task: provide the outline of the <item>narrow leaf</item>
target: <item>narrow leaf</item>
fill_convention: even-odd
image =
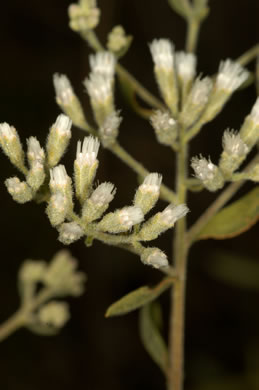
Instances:
[[[210,221],[200,233],[196,240],[212,238],[217,239],[224,239],[231,238],[237,236],[246,231],[259,220],[259,185],[254,189],[237,201],[232,203],[231,205],[224,208],[214,217]]]
[[[104,317],[108,317],[122,315],[137,309],[150,302],[157,298],[161,294],[172,285],[174,279],[170,278],[165,278],[156,286],[152,288],[145,286],[141,287],[134,291],[126,295],[114,303],[108,308]]]
[[[160,333],[153,320],[152,315],[152,308],[151,304],[141,307],[140,314],[140,334],[142,342],[146,350],[149,354],[153,360],[160,368],[166,376],[168,364],[168,354],[166,345]]]

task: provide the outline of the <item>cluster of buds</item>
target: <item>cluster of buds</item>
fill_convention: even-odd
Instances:
[[[176,124],[178,123],[187,131],[198,123],[200,129],[202,124],[209,122],[218,114],[232,94],[236,90],[244,83],[247,78],[249,73],[238,63],[228,59],[220,63],[218,72],[215,78],[205,77],[196,76],[196,58],[194,54],[181,52],[174,52],[174,46],[168,39],[156,39],[151,43],[150,48],[154,64],[154,69],[157,82],[162,96]],[[157,120],[151,121],[156,131],[159,142],[172,146],[172,140],[177,126],[170,130],[168,124],[161,121],[157,124]]]
[[[98,25],[100,17],[100,10],[96,4],[96,0],[79,0],[79,4],[71,4],[68,9],[70,20],[69,24],[71,29],[77,32],[83,33],[93,29]]]
[[[5,154],[9,157],[11,161],[25,176],[26,180],[22,181],[17,177],[8,178],[5,183],[9,192],[12,196],[14,200],[20,203],[26,203],[39,195],[41,189],[49,174],[49,169],[55,166],[60,160],[65,152],[71,136],[71,130],[72,122],[65,114],[60,114],[51,128],[47,139],[46,150],[45,152],[36,137],[30,137],[27,141],[27,155],[28,169],[25,163],[25,154],[17,133],[15,129],[6,123],[0,124],[0,144]],[[54,167],[52,172],[51,170],[52,179],[57,178],[60,182],[62,175],[54,173]],[[55,200],[60,199],[60,195],[58,195]]]
[[[106,118],[114,112],[114,91],[113,93],[114,85],[114,78],[116,61],[115,57],[113,53],[106,51],[102,51],[104,52],[99,52],[94,55],[90,55],[90,65],[91,71],[89,77],[83,82],[86,88],[89,95],[91,104],[97,124],[101,126],[105,123]]]
[[[116,25],[108,35],[107,49],[111,52],[113,52],[116,56],[118,58],[122,56],[126,53],[130,46],[132,41],[132,36],[126,35],[126,34],[122,26],[118,25],[117,27]]]
[[[218,167],[210,161],[202,157],[194,157],[192,160],[191,165],[195,172],[195,176],[203,183],[204,187],[211,191],[215,191],[223,187],[225,181],[231,181],[235,172],[241,165],[254,145],[259,141],[259,97],[252,108],[251,112],[246,118],[239,132],[227,129],[223,135],[222,142],[223,150],[220,158]],[[241,179],[249,179],[254,181],[258,181],[258,168],[254,167],[251,171],[242,173],[239,177]]]
[[[68,251],[62,250],[55,255],[49,264],[44,261],[28,260],[23,263],[20,269],[18,278],[20,295],[23,307],[34,307],[33,302],[44,298],[39,309],[35,308],[28,318],[26,325],[29,329],[37,333],[52,334],[52,331],[57,331],[67,322],[70,317],[68,304],[64,302],[53,299],[68,296],[80,296],[84,291],[84,285],[86,278],[85,274],[77,270],[77,261],[72,257]]]

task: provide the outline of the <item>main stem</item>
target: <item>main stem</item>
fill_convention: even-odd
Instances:
[[[169,359],[168,382],[168,390],[182,390],[183,386],[184,374],[183,370],[184,364],[184,325],[185,303],[186,274],[187,264],[187,257],[188,251],[185,238],[186,234],[186,218],[182,218],[177,222],[174,240],[173,255],[175,267],[178,278],[171,291],[171,309],[169,335]],[[186,201],[187,190],[186,186],[187,166],[187,160],[188,156],[187,145],[184,141],[184,129],[182,129],[180,136],[180,147],[177,156],[177,174],[176,183],[178,199],[179,203],[185,203]]]

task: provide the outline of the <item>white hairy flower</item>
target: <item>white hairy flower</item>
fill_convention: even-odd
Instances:
[[[160,214],[160,218],[163,224],[170,226],[173,226],[175,222],[179,219],[183,217],[187,214],[189,210],[187,206],[184,204],[177,205],[171,204],[170,203]]]
[[[111,202],[113,199],[115,195],[116,191],[116,189],[113,184],[108,182],[103,182],[105,183],[100,184],[93,192],[90,198],[90,200],[94,203],[96,207],[101,207]]]
[[[99,74],[106,77],[110,79],[113,78],[115,71],[115,66],[116,62],[115,57],[111,52],[105,51],[101,51],[103,52],[99,52],[94,55],[90,55],[89,59],[91,71],[95,74]]]
[[[105,104],[107,100],[111,99],[113,94],[112,87],[113,89],[113,78],[105,76],[105,75],[98,73],[91,73],[89,79],[84,80],[84,84],[91,99],[98,104]]]
[[[201,79],[198,77],[195,81],[191,90],[190,95],[190,99],[192,103],[196,105],[200,105],[204,106],[207,102],[209,98],[210,93],[212,89],[212,82],[210,78],[208,77]]]
[[[195,172],[196,177],[200,180],[202,181],[206,181],[213,180],[217,170],[217,166],[212,163],[210,159],[207,160],[207,159],[201,156],[200,158],[196,157],[192,158],[191,165]]]
[[[90,136],[84,138],[83,145],[80,140],[79,142],[78,140],[77,146],[76,161],[79,167],[80,166],[91,166],[96,162],[97,158],[97,156],[100,144],[97,138]]]
[[[155,248],[146,248],[141,255],[141,260],[144,264],[149,265],[157,269],[161,268],[168,267],[168,260],[166,255],[158,248],[153,247]]]
[[[176,124],[176,122],[169,112],[167,111],[156,110],[152,116],[151,117],[151,123],[154,128],[157,132],[167,132],[173,130],[173,129]]]
[[[74,92],[70,82],[66,75],[55,73],[53,77],[53,81],[56,94],[56,99],[58,104],[66,106],[71,104],[72,99],[73,100],[74,96]]]
[[[57,132],[59,135],[60,136],[64,136],[68,138],[72,137],[71,136],[71,131],[72,123],[71,119],[67,116],[63,114],[60,114],[57,118],[55,123],[54,123],[53,127]]]
[[[122,119],[119,115],[119,112],[114,111],[107,117],[102,125],[99,129],[99,133],[101,138],[102,144],[105,147],[109,147],[116,139],[118,135],[118,130]]]
[[[69,308],[68,304],[64,302],[51,301],[39,309],[38,314],[38,320],[42,323],[57,328],[61,328],[68,321],[70,317]]]
[[[241,138],[239,134],[233,130],[232,130],[227,129],[224,133],[222,142],[224,150],[227,154],[234,156],[239,156],[241,157],[247,154],[249,149],[248,147]]]
[[[155,195],[159,193],[162,180],[162,175],[161,175],[157,173],[151,173],[145,177],[144,181],[140,187],[139,188],[140,191],[144,193],[151,193]]]
[[[256,100],[256,101],[253,107],[251,112],[250,117],[252,119],[256,126],[259,125],[259,96]]]
[[[59,231],[59,241],[67,245],[71,244],[71,243],[76,241],[81,238],[84,234],[84,232],[82,228],[75,222],[71,222],[67,223],[64,223],[60,226]]]
[[[143,221],[144,218],[143,213],[140,207],[132,206],[128,206],[130,207],[125,207],[118,212],[119,223],[124,227],[128,229],[129,229],[136,224],[137,224]]]
[[[174,47],[172,43],[167,39],[154,39],[150,45],[150,49],[153,61],[154,61],[155,65],[158,69],[164,69],[168,71],[172,70],[174,65]]]
[[[70,182],[70,179],[66,172],[65,166],[63,165],[59,165],[50,170],[50,186],[53,192],[54,192],[57,190],[65,190],[65,189]]]
[[[216,78],[216,88],[220,90],[226,90],[230,93],[234,92],[235,90],[239,88],[248,77],[249,74],[247,70],[243,68],[240,64],[229,59],[228,59],[224,61],[221,61],[219,68],[218,74]]]
[[[0,124],[0,141],[5,140],[5,142],[9,142],[13,140],[18,137],[16,129],[12,126],[11,127],[8,123],[4,122],[5,123]]]
[[[43,147],[42,149],[39,142],[36,137],[29,137],[27,140],[27,144],[28,152],[27,150],[28,159],[33,163],[40,163],[42,164],[44,162],[45,154]]]
[[[185,81],[187,81],[191,80],[195,77],[196,69],[197,57],[192,53],[181,52],[183,51],[176,53],[176,62],[177,72],[180,78],[181,78]]]

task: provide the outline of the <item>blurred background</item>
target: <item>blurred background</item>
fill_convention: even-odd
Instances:
[[[104,313],[110,304],[132,290],[146,284],[154,284],[161,278],[158,272],[145,266],[133,255],[97,242],[90,248],[86,249],[82,240],[69,247],[74,256],[79,259],[80,268],[89,275],[85,294],[78,299],[70,299],[72,319],[59,335],[52,338],[36,336],[23,328],[0,345],[0,388],[14,390],[43,390],[80,388],[92,390],[109,389],[117,390],[164,389],[163,376],[142,347],[138,331],[138,313],[134,312],[124,317],[105,320]],[[186,390],[255,390],[259,388],[259,228],[256,224],[251,230],[231,240],[219,241],[208,240],[196,243],[191,251],[188,273],[186,320]],[[43,145],[49,128],[61,111],[55,102],[52,78],[54,72],[67,74],[84,106],[87,117],[91,120],[88,99],[81,82],[89,72],[88,62],[89,48],[68,26],[67,9],[70,3],[66,0],[24,1],[1,1],[0,47],[1,51],[0,74],[0,121],[16,126],[24,145],[29,135],[35,135]],[[0,159],[1,241],[0,250],[0,322],[4,321],[18,308],[19,300],[16,285],[16,276],[20,265],[25,258],[49,260],[62,245],[57,241],[57,232],[51,228],[45,213],[45,205],[28,204],[20,205],[14,202],[6,191],[4,180],[17,173],[1,152]],[[102,15],[97,32],[103,44],[113,25],[122,24],[127,33],[134,36],[133,46],[121,62],[153,93],[158,94],[153,76],[151,58],[147,44],[155,38],[167,37],[173,40],[178,51],[184,49],[186,28],[183,20],[171,11],[166,0],[98,0]],[[202,27],[198,51],[198,73],[214,74],[221,59],[236,58],[258,42],[258,26],[259,4],[258,0],[210,0],[211,14]],[[174,181],[174,159],[169,149],[157,144],[151,125],[128,109],[117,87],[116,103],[123,117],[119,142],[151,171],[162,172],[165,183],[170,186]],[[235,94],[218,119],[206,127],[191,147],[191,156],[201,153],[216,162],[220,152],[223,131],[228,127],[238,129],[254,103],[256,96],[254,85]],[[136,175],[107,151],[101,150],[97,180],[113,182],[118,189],[113,207],[120,207],[131,203],[137,183]],[[191,210],[189,217],[190,225],[216,196],[204,191],[190,196],[188,205]],[[71,175],[77,140],[85,135],[74,127],[72,143],[63,161]],[[155,243],[170,255],[171,231]],[[161,299],[164,316],[164,334],[166,338],[169,300],[166,292]],[[237,197],[249,190],[249,185],[238,193]],[[157,210],[166,206],[162,201]],[[247,67],[253,70],[254,63]]]

